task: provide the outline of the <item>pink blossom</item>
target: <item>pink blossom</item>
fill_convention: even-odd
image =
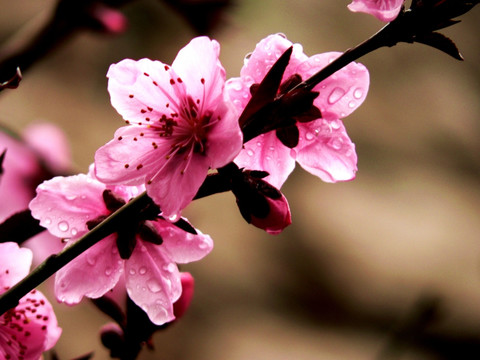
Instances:
[[[322,118],[303,123],[296,123],[299,133],[298,145],[291,149],[281,142],[274,131],[263,134],[247,142],[235,161],[238,166],[250,169],[267,171],[270,175],[264,179],[279,189],[293,170],[296,161],[306,170],[327,182],[345,181],[355,178],[357,158],[354,145],[349,138],[341,119],[352,113],[365,99],[369,85],[369,71],[361,64],[351,63],[314,87],[313,91],[320,92],[313,104],[321,111]],[[250,56],[246,58],[239,78],[228,79],[226,89],[239,111],[243,110],[251,97],[249,88],[256,83],[260,83],[275,61],[293,44],[281,34],[269,36],[261,41]],[[288,82],[304,80],[323,68],[341,54],[336,52],[325,53],[307,57],[299,44],[294,44],[291,59],[285,71],[280,89]]]
[[[13,359],[36,360],[40,359],[42,353],[52,348],[58,340],[62,331],[58,326],[56,317],[51,305],[42,293],[33,289],[29,294],[20,299],[19,304],[14,308],[9,310],[4,314],[0,316],[0,359]],[[21,248],[15,243],[9,242],[0,244],[0,294],[18,282],[28,274],[32,259],[32,254],[29,249]]]
[[[351,4],[348,5],[349,10],[356,12],[361,12],[369,14],[374,16],[380,20],[384,22],[389,22],[395,19],[398,15],[403,5],[404,0],[353,0]]]
[[[3,173],[0,177],[0,222],[19,211],[25,210],[35,194],[35,187],[44,180],[51,177],[53,172],[66,172],[71,163],[69,148],[64,134],[54,125],[46,123],[37,123],[27,127],[23,132],[22,136],[16,136],[4,129],[0,129],[0,154],[6,151],[3,166]]]
[[[97,151],[95,156],[96,174],[99,180],[107,184],[127,184],[131,185],[146,184],[147,193],[161,208],[166,217],[175,217],[192,200],[206,176],[209,169],[223,166],[232,161],[242,147],[242,136],[238,123],[238,114],[230,102],[226,101],[224,89],[225,71],[219,60],[219,43],[206,37],[197,37],[180,51],[171,66],[147,59],[136,61],[127,59],[111,66],[107,75],[109,79],[108,86],[112,104],[129,125],[118,129],[113,139]]]
[[[100,241],[57,272],[55,280],[55,293],[58,300],[68,304],[76,304],[84,297],[97,298],[114,288],[123,276],[128,294],[133,301],[146,312],[153,323],[159,325],[174,319],[173,304],[180,296],[182,291],[180,274],[176,263],[186,263],[203,258],[214,247],[210,237],[199,232],[195,235],[185,231],[159,216],[154,215],[151,219],[127,224],[124,228]],[[119,186],[107,189],[105,185],[89,175],[82,174],[69,177],[57,177],[43,183],[37,189],[37,195],[30,204],[32,215],[55,236],[67,239],[66,246],[70,245],[112,212],[112,205],[119,207],[143,189],[132,186]]]

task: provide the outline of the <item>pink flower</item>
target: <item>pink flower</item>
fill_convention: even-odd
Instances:
[[[4,314],[0,316],[0,359],[9,359],[38,360],[44,352],[52,348],[58,340],[62,331],[58,326],[52,306],[41,292],[34,290],[21,299],[16,307],[9,310]],[[18,282],[28,274],[32,259],[32,254],[29,249],[21,248],[15,243],[9,242],[0,244],[0,294]]]
[[[52,177],[52,173],[66,172],[70,165],[70,153],[67,141],[63,133],[54,125],[46,123],[37,123],[26,128],[21,137],[12,136],[9,130],[0,129],[0,154],[6,151],[3,166],[3,173],[0,177],[0,222],[17,212],[24,210],[28,207],[28,204],[35,194],[35,187],[44,180]]]
[[[395,19],[398,15],[403,5],[404,0],[353,0],[351,4],[348,5],[349,10],[356,12],[361,12],[369,14],[374,16],[380,20],[384,22],[389,22]]]
[[[197,37],[180,51],[171,66],[147,59],[136,61],[127,59],[111,66],[107,75],[109,79],[108,87],[112,104],[129,125],[118,129],[115,134],[115,138],[98,150],[95,155],[96,175],[99,180],[107,184],[127,184],[131,185],[146,184],[147,193],[161,208],[166,217],[176,217],[191,201],[205,178],[209,169],[223,166],[232,161],[242,147],[242,136],[238,123],[238,114],[224,96],[225,71],[219,60],[219,43],[206,37]]]
[[[293,170],[296,161],[306,170],[327,182],[345,181],[355,178],[357,158],[354,145],[349,138],[341,120],[353,112],[365,99],[369,85],[369,72],[362,64],[352,63],[314,87],[313,91],[319,92],[319,96],[314,100],[314,104],[320,111],[323,117],[312,121],[295,123],[299,133],[297,145],[292,148],[285,146],[279,139],[275,130],[257,137],[244,144],[244,148],[235,160],[235,164],[248,169],[263,170],[271,174],[264,179],[279,189]],[[246,59],[239,78],[228,79],[226,89],[239,111],[243,110],[251,97],[250,88],[253,84],[260,83],[275,61],[293,44],[281,34],[269,36],[261,41],[250,56]],[[292,56],[283,76],[280,92],[311,76],[339,56],[340,53],[332,52],[306,57],[300,44],[294,44]]]
[[[76,304],[84,297],[99,298],[112,288],[124,277],[127,293],[134,302],[146,312],[153,323],[159,325],[174,319],[173,304],[180,296],[182,291],[180,274],[176,263],[186,263],[200,259],[209,253],[214,244],[208,235],[188,233],[154,213],[148,220],[126,222],[124,228],[100,241],[57,272],[55,280],[55,291],[58,301],[70,304]],[[37,195],[30,204],[32,215],[55,236],[67,239],[67,247],[92,228],[108,215],[141,191],[141,188],[120,186],[107,189],[105,185],[88,175],[81,174],[69,177],[57,177],[43,183],[37,189]]]

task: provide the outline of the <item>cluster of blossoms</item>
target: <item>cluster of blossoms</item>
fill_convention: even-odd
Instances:
[[[221,168],[234,161],[240,168],[270,174],[263,179],[252,177],[255,191],[269,200],[264,216],[253,214],[252,223],[272,233],[278,233],[291,222],[288,204],[279,189],[293,169],[296,160],[307,170],[328,182],[353,179],[357,160],[353,143],[349,139],[340,118],[347,116],[365,100],[369,82],[368,72],[363,65],[353,63],[314,88],[320,94],[314,101],[318,118],[304,120],[299,118],[290,126],[298,128],[296,146],[285,146],[275,130],[262,134],[243,145],[242,132],[237,119],[251,97],[251,86],[261,83],[268,70],[289,47],[293,46],[293,52],[279,88],[279,94],[307,78],[337,57],[339,53],[330,53],[307,57],[298,44],[294,45],[279,33],[262,40],[246,61],[239,77],[226,81],[225,72],[219,60],[219,43],[206,37],[195,38],[181,50],[172,65],[146,59],[135,61],[128,59],[111,66],[108,72],[108,87],[113,105],[128,124],[117,130],[113,139],[96,152],[95,163],[88,174],[54,178],[40,185],[30,207],[33,216],[54,235],[65,240],[68,247],[115,211],[145,190],[155,204],[144,211],[143,215],[129,222],[76,258],[56,273],[55,288],[57,300],[76,305],[83,297],[98,298],[112,290],[122,277],[130,299],[147,313],[153,323],[158,325],[174,320],[173,304],[180,298],[182,290],[177,264],[199,260],[209,253],[213,246],[212,239],[190,226],[187,232],[178,222],[187,223],[180,212],[192,201],[211,169]],[[232,185],[240,207],[244,210],[245,185]]]
[[[32,215],[55,237],[63,239],[65,248],[71,246],[122,206],[144,192],[154,201],[145,209],[58,271],[54,282],[57,301],[75,305],[85,297],[96,299],[124,286],[130,299],[147,314],[153,324],[162,325],[181,315],[191,299],[193,280],[189,274],[180,272],[178,265],[200,260],[213,249],[213,240],[193,227],[181,215],[183,210],[198,194],[207,177],[230,170],[228,189],[235,194],[240,211],[248,222],[271,233],[278,233],[291,223],[289,206],[280,189],[298,162],[306,170],[326,182],[348,181],[354,178],[357,170],[355,147],[346,132],[342,120],[362,104],[368,92],[369,74],[363,65],[353,62],[309,89],[310,103],[306,110],[298,112],[287,110],[287,121],[265,131],[260,129],[252,138],[244,139],[244,129],[239,120],[272,69],[285,53],[291,51],[272,100],[281,99],[342,54],[334,52],[307,56],[300,45],[291,43],[282,33],[264,38],[246,58],[239,77],[227,80],[225,71],[219,60],[220,44],[206,37],[197,37],[181,50],[171,65],[147,59],[135,60],[127,59],[111,66],[107,75],[112,104],[127,124],[115,132],[114,138],[96,152],[95,161],[87,174],[54,177],[38,186],[36,196],[29,204]],[[15,308],[3,315],[0,325],[0,349],[6,358],[37,359],[42,351],[51,348],[61,334],[51,307],[39,292],[32,292]],[[3,292],[27,274],[29,265],[27,250],[1,243],[0,279]],[[391,21],[400,11],[404,1],[382,1],[354,0],[348,7],[353,11],[367,12],[384,21]]]

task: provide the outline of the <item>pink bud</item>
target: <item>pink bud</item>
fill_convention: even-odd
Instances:
[[[267,233],[272,234],[278,234],[283,231],[284,228],[291,224],[291,214],[288,202],[285,196],[282,193],[281,196],[277,198],[273,198],[265,196],[265,200],[266,199],[270,208],[267,216],[263,218],[259,218],[252,214],[251,217],[251,224],[266,231]]]
[[[123,14],[123,13],[115,9],[106,6],[101,4],[96,4],[91,12],[93,16],[107,33],[114,34],[120,34],[126,31],[128,23],[127,18]]]
[[[190,273],[186,272],[182,272],[181,275],[182,293],[179,299],[175,302],[173,306],[174,312],[176,319],[178,319],[184,315],[190,304],[192,300],[194,291],[194,278]]]

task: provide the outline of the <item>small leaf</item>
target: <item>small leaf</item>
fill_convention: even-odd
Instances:
[[[464,60],[456,45],[451,39],[440,33],[436,32],[431,32],[433,33],[423,34],[420,36],[415,37],[415,42],[422,43],[428,45],[437,49],[453,57],[458,60]]]

